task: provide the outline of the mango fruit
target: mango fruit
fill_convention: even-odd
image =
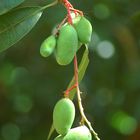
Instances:
[[[90,42],[92,33],[92,26],[90,22],[89,23],[89,19],[88,21],[83,15],[80,20],[74,24],[74,26],[77,32],[79,41],[84,44],[86,44]]]
[[[60,136],[62,135],[57,136],[54,140],[92,140],[92,138],[91,134],[89,130],[86,126],[82,125],[84,126],[80,126],[72,129],[64,136]]]
[[[56,55],[56,59],[58,63],[58,64],[63,65],[68,65],[73,59],[76,53],[78,45],[78,38],[77,33],[73,26],[69,24],[66,25],[61,27],[58,38],[57,42]]]
[[[74,25],[76,24],[80,21],[81,17],[80,15],[79,15],[75,17],[72,19],[73,26]]]
[[[59,134],[64,135],[69,131],[73,123],[75,116],[75,107],[72,101],[68,98],[64,98],[60,100],[56,103],[56,104],[53,111],[53,123],[54,127]]]
[[[47,39],[45,39],[41,45],[40,50],[40,52],[41,56],[46,57],[50,56],[53,52],[56,46],[56,39],[54,35],[49,36]]]

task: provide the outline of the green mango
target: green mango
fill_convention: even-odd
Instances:
[[[74,18],[72,20],[73,25],[77,24],[81,19],[81,16],[79,15]]]
[[[86,44],[90,42],[92,33],[92,26],[90,22],[84,17],[81,17],[81,18],[78,23],[77,21],[74,25],[75,28],[77,32],[79,40],[81,43]]]
[[[54,35],[49,36],[47,39],[45,39],[41,45],[40,50],[40,52],[41,56],[46,57],[50,56],[53,52],[56,46],[56,39]]]
[[[56,55],[56,59],[58,63],[58,64],[63,65],[68,65],[73,59],[76,53],[78,45],[78,38],[77,33],[73,26],[69,24],[62,26],[62,29],[61,27],[57,42]]]
[[[56,104],[53,111],[53,123],[54,127],[59,134],[64,135],[69,131],[73,123],[75,116],[75,107],[72,101],[68,98],[64,98],[60,100],[56,103]]]
[[[92,138],[91,134],[89,130],[86,126],[82,125],[84,126],[77,127],[70,130],[65,136],[60,136],[62,135],[57,136],[54,140],[92,140]]]

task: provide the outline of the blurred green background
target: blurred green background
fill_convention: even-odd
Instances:
[[[89,46],[90,52],[90,62],[85,76],[80,85],[82,92],[83,104],[85,109],[85,113],[102,140],[140,140],[140,1],[138,0],[71,0],[74,7],[83,11],[85,15],[91,22],[93,26],[93,33],[91,42]],[[67,11],[60,5],[59,5],[46,10],[41,19],[34,29],[23,39],[13,47],[0,54],[0,140],[46,140],[52,121],[52,113],[55,103],[62,97],[63,93],[67,86],[73,75],[73,64],[66,66],[59,66],[56,62],[53,56],[45,59],[41,57],[39,53],[40,45],[45,38],[50,35],[53,28],[62,21]],[[50,0],[28,0],[22,5],[38,5],[42,6],[52,1]],[[78,125],[80,118],[79,111],[77,105],[77,99],[74,100],[77,110],[77,114],[73,127]],[[84,48],[78,52],[79,61],[84,49]],[[54,137],[58,134],[54,133]]]

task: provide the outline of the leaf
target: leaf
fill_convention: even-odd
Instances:
[[[7,12],[13,8],[17,6],[23,2],[25,1],[23,0],[0,0],[0,15],[1,15]]]
[[[88,47],[86,46],[83,56],[78,69],[79,71],[78,72],[79,80],[78,78],[79,84],[81,82],[84,76],[89,63],[88,53],[89,55]],[[76,92],[76,89],[73,89],[69,94],[71,100],[73,100],[74,96]],[[69,89],[73,84],[74,86],[75,82],[74,77],[73,77],[69,85],[68,86]]]
[[[49,134],[47,138],[47,140],[49,140],[55,129],[53,125],[53,123],[50,129]]]
[[[10,47],[16,43],[26,35],[35,25],[40,18],[42,14],[40,7],[26,7],[24,8],[20,8],[10,12],[1,16],[0,17],[0,52],[1,52],[5,50]]]

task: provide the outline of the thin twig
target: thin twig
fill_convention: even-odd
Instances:
[[[63,20],[54,30],[53,35],[57,35],[57,33],[59,33],[60,28],[64,25],[67,20],[67,15]]]
[[[41,10],[45,10],[47,8],[54,6],[58,4],[58,0],[55,0],[55,1],[49,4],[42,7]]]
[[[75,79],[77,85],[76,89],[77,91],[77,95],[79,108],[82,119],[81,118],[82,122],[80,123],[84,124],[85,121],[88,126],[90,130],[96,139],[96,140],[100,140],[100,138],[99,138],[97,133],[96,133],[92,127],[90,122],[88,120],[84,112],[84,107],[83,109],[81,95],[80,96],[81,93],[79,88],[78,79],[78,68],[77,59],[76,54],[74,60],[74,65]]]

